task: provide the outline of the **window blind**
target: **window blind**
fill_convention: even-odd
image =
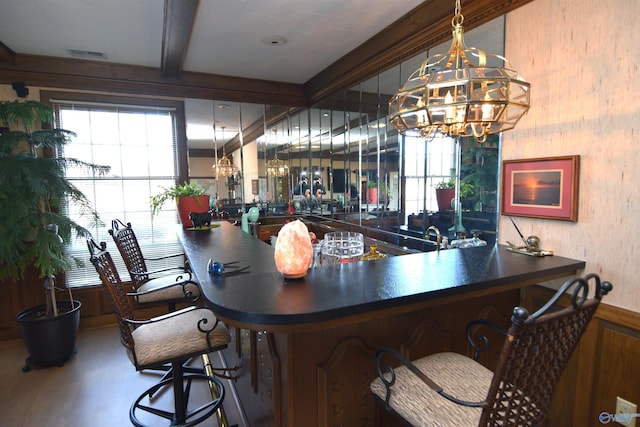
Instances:
[[[64,148],[64,156],[111,167],[111,171],[105,176],[96,175],[89,170],[81,168],[67,169],[67,176],[75,186],[87,196],[99,214],[101,222],[97,224],[77,206],[67,204],[68,213],[72,219],[90,230],[96,242],[105,241],[123,281],[130,280],[129,275],[111,237],[108,233],[113,219],[131,223],[146,259],[182,252],[175,233],[175,226],[178,222],[175,204],[167,203],[157,217],[151,218],[150,198],[163,188],[175,185],[178,179],[176,124],[175,112],[171,109],[141,106],[53,100],[52,104],[55,112],[56,126],[73,131],[78,135]],[[98,285],[99,279],[94,268],[90,263],[86,243],[83,239],[75,239],[67,250],[69,255],[84,262],[84,266],[73,268],[66,273],[69,286]],[[149,270],[180,265],[181,258],[166,261],[146,263]]]

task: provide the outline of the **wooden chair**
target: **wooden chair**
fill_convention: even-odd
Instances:
[[[531,315],[523,307],[514,308],[510,326],[494,373],[472,359],[456,353],[438,353],[411,362],[393,349],[380,349],[374,357],[379,376],[371,383],[371,389],[379,402],[411,426],[538,426],[544,423],[559,379],[574,349],[603,297],[614,288],[609,282],[601,282],[597,275],[591,274],[581,278],[570,279],[542,308]],[[555,311],[554,305],[566,292],[571,292],[571,306]],[[392,357],[400,361],[400,368],[393,368],[387,365]],[[595,284],[594,297],[587,299],[590,282]]]
[[[177,257],[183,257],[183,254],[174,254],[159,258],[148,259],[143,256],[139,243],[130,223],[125,224],[116,218],[112,223],[112,227],[109,231],[124,261],[131,278],[134,290],[133,294],[138,304],[143,305],[167,303],[170,311],[175,310],[176,303],[183,302],[194,302],[200,297],[200,289],[197,283],[193,281],[191,273],[184,266],[149,271],[145,262]]]
[[[121,335],[121,341],[131,361],[137,370],[153,368],[167,363],[171,363],[173,375],[143,392],[134,402],[130,409],[130,420],[135,426],[145,427],[139,416],[144,414],[145,420],[152,418],[156,421],[147,425],[154,426],[159,425],[157,417],[169,420],[172,426],[190,426],[200,423],[220,409],[224,398],[224,389],[222,383],[216,377],[199,373],[184,373],[183,364],[192,357],[224,349],[230,341],[229,332],[209,308],[192,306],[144,321],[134,320],[133,311],[128,299],[128,295],[104,242],[98,246],[89,238],[88,243],[92,262],[96,269],[115,312]],[[193,409],[188,408],[192,382],[207,381],[207,387],[213,387],[216,391],[210,400]],[[173,411],[155,407],[151,398],[159,389],[172,384],[174,403]]]

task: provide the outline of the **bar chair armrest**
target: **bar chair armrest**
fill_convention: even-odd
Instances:
[[[480,354],[488,351],[490,342],[488,337],[484,333],[480,333],[482,328],[486,327],[494,330],[506,337],[507,333],[507,330],[488,320],[484,319],[477,319],[468,323],[466,327],[466,336],[469,343],[473,349],[473,360],[477,361]]]
[[[197,310],[204,310],[214,315],[215,315],[212,310],[206,307],[189,306],[185,308],[164,314],[149,319],[141,320],[129,319],[125,319],[126,322],[131,325],[136,327],[142,325],[151,324],[165,321],[172,318],[183,315],[190,312]],[[216,316],[216,321],[214,327],[210,329],[213,329],[216,327],[219,322]]]
[[[129,270],[129,274],[137,277],[141,277],[144,279],[151,275],[173,271],[183,273],[188,276],[184,281],[190,281],[192,276],[191,272],[182,267],[168,267],[154,270],[146,271],[141,271]],[[178,276],[178,278],[182,279],[182,276]]]
[[[174,288],[179,287],[181,288],[183,297],[185,299],[194,301],[198,299],[199,295],[188,289],[189,285],[193,285],[197,286],[197,283],[190,280],[183,280],[174,282],[160,285],[159,286],[144,290],[140,290],[140,288],[134,292],[128,292],[127,296],[135,298],[138,301],[140,297],[150,296],[156,293],[163,293]]]
[[[179,257],[183,257],[185,256],[184,253],[177,253],[173,254],[170,254],[159,257],[150,258],[146,257],[144,257],[144,260],[147,261],[158,261],[172,258]]]

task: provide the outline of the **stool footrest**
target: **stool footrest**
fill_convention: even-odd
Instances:
[[[222,405],[224,398],[224,387],[218,378],[202,374],[195,374],[187,373],[182,376],[182,387],[177,387],[174,383],[174,378],[169,378],[158,383],[146,390],[135,400],[130,409],[130,420],[136,427],[152,427],[158,425],[158,417],[171,421],[170,426],[189,427],[200,423],[214,414]],[[207,390],[212,381],[220,392],[216,398],[210,397],[208,401],[193,409],[188,408],[190,390],[193,383],[204,382]],[[182,394],[175,397],[174,402],[183,402],[182,405],[176,404],[172,410],[163,409],[160,405],[152,406],[151,402],[154,394],[161,388],[166,386],[171,389],[174,394]]]

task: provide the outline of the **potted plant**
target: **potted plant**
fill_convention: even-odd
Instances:
[[[455,197],[456,183],[455,177],[450,179],[436,184],[436,195],[438,206],[440,211],[448,210],[452,210],[452,201]],[[461,204],[463,208],[469,208],[468,204],[470,204],[475,193],[474,186],[463,180],[460,183],[460,194]]]
[[[456,182],[454,178],[449,179],[449,180],[441,182],[435,185],[436,194],[436,198],[438,206],[439,211],[451,210],[452,206],[451,202],[455,197],[455,186]]]
[[[205,195],[206,190],[197,184],[185,183],[168,188],[162,187],[162,191],[151,198],[152,216],[156,216],[166,201],[175,199],[179,216],[183,227],[191,227],[192,223],[189,217],[190,212],[204,213],[209,211],[209,195]]]
[[[106,173],[110,168],[82,162],[76,159],[55,156],[75,134],[69,130],[59,129],[34,129],[38,125],[52,122],[52,109],[45,104],[34,101],[0,101],[0,121],[3,126],[0,136],[0,241],[0,280],[18,283],[30,274],[25,273],[35,270],[44,283],[46,291],[46,304],[24,309],[16,316],[21,334],[30,355],[24,370],[28,370],[30,363],[41,365],[60,364],[75,353],[75,344],[79,322],[80,302],[73,299],[69,288],[69,301],[58,301],[56,297],[56,276],[64,272],[74,261],[65,255],[65,247],[73,237],[89,237],[91,232],[65,215],[66,207],[70,202],[98,222],[97,214],[84,194],[66,178],[65,169],[76,166],[89,169],[98,173]]]

